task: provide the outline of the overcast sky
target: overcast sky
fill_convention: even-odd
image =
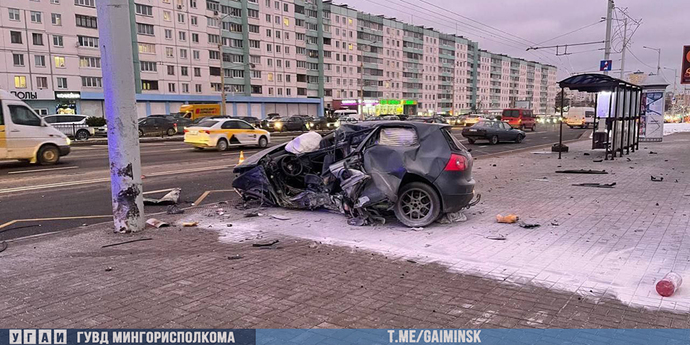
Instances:
[[[345,4],[360,10],[434,28],[442,32],[451,33],[457,33],[478,42],[479,48],[558,66],[559,80],[572,73],[597,71],[604,54],[602,44],[568,47],[569,55],[556,57],[555,47],[527,53],[526,48],[547,41],[541,45],[567,44],[605,40],[605,23],[602,22],[568,35],[554,39],[555,37],[597,22],[606,16],[607,0],[422,0],[333,0],[337,4]],[[688,19],[690,12],[690,0],[617,0],[615,6],[626,10],[633,19],[643,21],[629,42],[630,52],[626,54],[625,67],[626,72],[642,71],[647,73],[656,72],[657,52],[642,47],[646,46],[661,48],[661,66],[680,70],[683,45],[690,45],[690,26]],[[614,37],[613,50],[620,52],[622,46],[623,16],[618,12],[619,21],[612,23],[613,30],[621,34]],[[615,78],[619,76],[621,54],[612,52],[613,68]],[[674,79],[674,70],[661,70],[669,82]],[[629,20],[628,34],[632,34],[636,24]],[[486,24],[501,31],[481,25]]]

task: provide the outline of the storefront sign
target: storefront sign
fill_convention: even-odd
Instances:
[[[54,100],[54,94],[51,90],[45,89],[16,89],[8,91],[14,96],[15,96],[21,100],[25,101],[42,100]]]
[[[10,91],[11,95],[12,94],[21,100],[34,100],[38,99],[38,96],[36,92],[28,91]]]
[[[79,99],[82,97],[81,96],[80,92],[76,91],[56,91],[55,94],[55,98],[61,100],[68,100]]]
[[[690,45],[688,46],[684,46],[683,53],[683,59],[681,72],[681,84],[690,84]]]

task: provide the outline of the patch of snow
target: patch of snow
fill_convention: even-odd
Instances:
[[[663,134],[664,136],[676,133],[686,132],[690,132],[690,123],[664,123],[663,126],[664,132]]]

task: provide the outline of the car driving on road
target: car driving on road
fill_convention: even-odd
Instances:
[[[165,118],[153,117],[149,117],[140,119],[138,124],[139,130],[139,136],[142,137],[148,135],[158,135],[163,136],[165,135],[172,136],[176,134],[178,130],[177,125],[173,122]]]
[[[52,125],[66,135],[77,140],[86,140],[90,137],[95,135],[95,130],[86,124],[87,116],[83,115],[73,114],[68,115],[64,114],[56,114],[54,115],[47,115],[43,117],[44,121]]]
[[[263,148],[270,144],[270,135],[268,131],[255,128],[245,121],[236,119],[207,119],[192,127],[185,129],[184,142],[199,150],[207,148],[214,148],[220,151],[226,151],[230,146],[253,145]]]
[[[519,143],[525,138],[526,134],[521,130],[515,129],[506,123],[501,121],[484,120],[470,127],[463,129],[462,136],[466,138],[470,144],[474,144],[478,140],[488,140],[490,144],[497,144],[502,141],[502,142],[511,141]]]
[[[192,124],[192,120],[186,117],[185,118],[183,113],[177,113],[173,114],[169,114],[151,115],[147,118],[163,118],[168,120],[174,123],[178,132],[181,133],[184,129]]]

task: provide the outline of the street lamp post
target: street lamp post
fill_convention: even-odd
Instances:
[[[220,57],[220,66],[221,71],[220,75],[221,79],[221,107],[220,111],[221,111],[220,115],[225,117],[226,113],[226,93],[224,72],[225,70],[223,66],[223,37],[222,33],[223,27],[223,20],[230,15],[228,14],[221,16],[217,16],[214,18],[218,19],[219,33],[219,41],[218,46]]]
[[[657,51],[658,55],[657,68],[657,75],[661,74],[660,73],[661,68],[660,63],[661,48],[656,48],[645,46],[643,46],[643,48]]]
[[[663,67],[663,69],[669,70],[673,70],[674,72],[673,91],[673,97],[676,98],[676,89],[678,70],[675,68]],[[676,108],[675,104],[672,103],[672,114],[675,116],[676,111],[675,113]]]

